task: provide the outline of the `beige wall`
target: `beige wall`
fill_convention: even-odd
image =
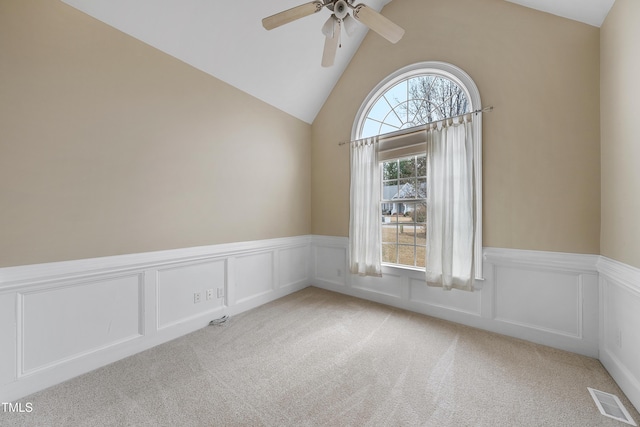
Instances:
[[[125,35],[55,0],[0,0],[0,266],[17,265],[307,234],[310,230],[310,126],[218,80]]]
[[[395,46],[370,32],[312,126],[312,233],[345,237],[348,233],[349,152],[347,147],[338,147],[337,142],[348,139],[359,106],[374,86],[392,72],[408,64],[430,60],[446,61],[460,67],[474,79],[480,91],[484,105],[494,105],[495,111],[484,117],[484,246],[599,254],[600,204],[599,116],[599,29],[499,0],[396,0],[385,7],[383,13],[406,29],[405,37]]]
[[[640,134],[637,129],[637,115],[640,111],[640,15],[640,3],[636,0],[617,0],[601,28],[601,125],[602,211],[601,248],[602,255],[640,268]]]

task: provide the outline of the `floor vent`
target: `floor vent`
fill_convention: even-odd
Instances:
[[[588,389],[601,414],[615,419],[633,426],[638,426],[631,417],[629,413],[616,395],[589,388]]]

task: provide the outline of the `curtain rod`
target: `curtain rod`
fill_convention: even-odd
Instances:
[[[470,114],[475,114],[483,112],[489,112],[493,111],[494,106],[488,106],[483,108],[475,110],[471,112],[466,113],[455,116],[448,117],[444,119],[439,120],[430,122],[424,125],[421,125],[414,128],[415,130],[401,134],[404,135],[409,135],[420,132],[425,131],[427,127],[440,122],[447,120],[464,116]],[[388,133],[377,135],[378,138],[383,139],[395,136],[399,131],[394,131]],[[362,138],[357,140],[349,141],[342,141],[337,144],[341,146],[355,142],[359,142],[364,140],[368,138]]]

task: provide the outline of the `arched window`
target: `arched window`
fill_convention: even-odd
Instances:
[[[367,97],[359,109],[352,131],[352,139],[357,139],[400,131],[432,122],[470,112],[481,108],[479,91],[470,76],[458,67],[447,63],[433,61],[413,64],[393,73],[377,85]]]
[[[379,94],[368,109],[360,131],[360,137],[368,137],[415,127],[436,121],[470,112],[470,105],[467,95],[460,85],[450,78],[439,74],[423,73],[425,74],[411,75],[404,78]]]
[[[429,123],[473,112],[482,108],[478,89],[468,74],[454,65],[441,62],[422,62],[402,68],[386,78],[375,87],[361,105],[352,127],[352,140],[381,135],[379,154],[381,173],[382,263],[390,266],[421,269],[425,267],[426,225],[428,220],[425,216],[427,197],[426,190],[425,141],[417,130]],[[474,179],[476,194],[475,214],[476,220],[476,231],[474,239],[474,277],[482,280],[482,120],[474,120]]]

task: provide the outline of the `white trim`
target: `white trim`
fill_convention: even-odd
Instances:
[[[597,269],[600,274],[608,278],[640,298],[640,269],[636,268],[615,260],[602,256],[600,256],[597,265]]]
[[[308,264],[311,235],[291,237],[89,259],[42,264],[0,268],[0,297],[13,302],[15,308],[10,328],[15,334],[0,336],[0,348],[16,355],[2,360],[11,361],[13,366],[0,372],[0,401],[11,401],[204,327],[214,318],[224,315],[235,315],[309,286],[309,268],[279,255],[279,251],[290,249],[302,252]],[[111,306],[107,305],[100,314],[86,309],[84,305],[100,309],[94,302],[105,294],[112,302],[123,295],[104,283],[123,277],[137,278],[136,305],[130,303],[125,308],[128,321],[115,338],[104,332],[111,327]],[[45,292],[71,302],[73,308],[72,319],[91,333],[85,341],[68,336],[62,326],[65,320],[57,314],[56,309],[40,298],[30,303],[28,297]],[[245,268],[255,275],[268,277],[268,287],[253,288],[251,283],[237,283],[235,268],[237,258],[246,262]],[[224,297],[193,303],[193,292],[204,292],[210,288],[224,288]],[[25,366],[27,351],[52,351],[32,366]],[[160,272],[172,271],[163,288],[170,291],[164,295],[159,294]],[[294,275],[295,280],[282,286],[277,282],[281,276],[280,268]],[[201,270],[202,265],[223,262],[223,269]],[[61,337],[51,347],[48,341],[49,329]],[[25,332],[25,324],[37,325],[31,332]],[[165,323],[159,325],[161,310],[164,310]],[[30,342],[33,349],[25,346],[25,333]],[[242,300],[236,301],[239,291],[244,291]],[[258,256],[253,264],[252,256]]]
[[[610,374],[635,407],[640,411],[640,336],[637,332],[637,325],[640,320],[640,269],[606,257],[600,256],[597,264],[600,286],[600,320],[599,359]],[[618,298],[613,298],[613,294],[619,294]]]
[[[583,279],[581,274],[577,278],[577,297],[575,302],[576,304],[576,329],[575,333],[568,331],[541,326],[526,322],[517,321],[506,318],[501,318],[494,313],[493,319],[497,321],[519,326],[525,327],[532,330],[547,333],[564,336],[581,340],[583,337],[583,323],[584,303]],[[495,300],[493,302],[493,307],[497,306]],[[494,299],[497,294],[498,293],[494,293]]]
[[[559,271],[582,272],[597,273],[596,266],[600,257],[596,255],[567,253],[561,252],[535,251],[530,250],[510,249],[486,247],[484,250],[484,260],[495,265],[512,266],[529,267],[540,269]]]
[[[2,358],[13,366],[0,372],[0,401],[10,401],[204,327],[213,316],[234,315],[311,285],[479,328],[598,358],[634,405],[640,409],[640,367],[635,352],[640,347],[635,329],[636,301],[640,301],[640,269],[602,256],[512,249],[484,248],[483,259],[487,266],[485,283],[474,292],[432,290],[418,286],[423,278],[422,271],[383,266],[383,278],[361,278],[347,274],[348,238],[313,235],[201,247],[0,269],[0,294],[6,307],[12,308],[10,334],[0,335],[0,348],[16,356]],[[24,369],[23,332],[26,296],[34,292],[62,290],[130,275],[139,277],[138,335],[114,341],[103,340],[98,347],[91,347],[44,364]],[[162,329],[158,327],[159,308],[157,287],[159,270],[178,266],[187,268],[208,261],[224,261],[224,279],[224,296],[217,305],[203,306],[201,311],[186,314]],[[577,319],[560,324],[531,321],[521,322],[518,315],[501,319],[496,318],[499,291],[509,288],[509,281],[497,286],[497,271],[507,271],[512,280],[529,280],[528,289],[536,293],[539,276],[568,286],[567,276],[575,276],[580,290],[561,302],[549,300],[553,314],[578,303]],[[273,256],[270,271],[273,290],[236,302],[235,258],[268,252]],[[279,254],[281,250],[305,251],[308,258],[306,265],[294,265]],[[289,267],[297,280],[285,286],[278,281]],[[617,327],[622,328],[622,346],[617,346],[611,336]],[[576,333],[568,332],[575,321],[577,325]],[[616,316],[630,316],[623,324]],[[512,299],[502,300],[502,308],[511,303]],[[531,313],[537,312],[540,307],[531,307]],[[613,292],[625,292],[614,298]]]
[[[640,411],[640,382],[620,359],[616,357],[614,353],[607,349],[601,349],[600,351],[599,360],[620,388],[638,411]]]
[[[473,79],[462,69],[452,64],[439,61],[426,61],[408,65],[392,73],[375,86],[362,103],[355,117],[351,133],[352,140],[360,139],[360,131],[365,119],[365,115],[377,100],[380,95],[397,83],[405,79],[418,75],[431,74],[443,76],[453,81],[463,89],[470,103],[471,112],[482,108],[480,93]],[[474,270],[474,280],[479,281],[484,281],[483,267],[482,202],[483,198],[482,187],[482,179],[483,175],[482,168],[482,113],[478,113],[480,119],[473,120],[474,128],[474,182],[476,199],[475,208],[475,217],[474,258],[473,262]]]
[[[0,292],[10,291],[18,288],[22,289],[26,286],[35,286],[41,284],[49,284],[59,280],[67,281],[73,278],[86,279],[92,276],[101,276],[107,273],[126,272],[184,263],[230,256],[237,254],[246,254],[296,245],[305,246],[309,244],[309,235],[232,243],[131,254],[59,262],[0,268]]]
[[[346,259],[347,237],[312,236],[314,270],[311,277],[311,285],[334,291],[494,332],[593,357],[598,357],[598,285],[596,265],[598,257],[591,255],[490,248],[484,249],[487,276],[481,287],[476,287],[473,292],[453,290],[448,292],[437,288],[419,287],[424,280],[423,271],[406,268],[383,266],[383,278],[363,278],[349,274],[342,283],[331,274],[346,261],[339,256],[342,252]],[[549,301],[540,296],[534,303],[516,298],[512,285],[523,286],[526,291],[535,294],[545,292],[551,295]],[[553,298],[554,286],[562,286],[561,299]],[[506,279],[495,273],[504,271],[504,267],[510,276]],[[509,310],[514,303],[520,311]],[[546,282],[538,281],[542,277]]]

